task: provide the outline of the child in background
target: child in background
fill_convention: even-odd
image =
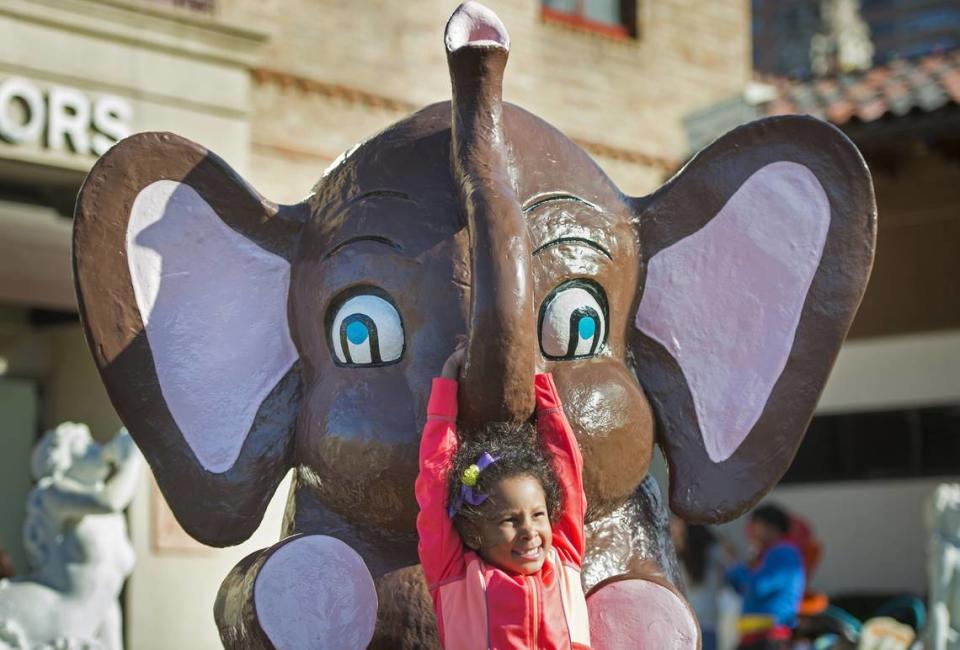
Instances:
[[[535,377],[537,429],[522,425],[501,424],[458,440],[456,429],[458,380],[463,361],[464,349],[458,348],[445,363],[441,377],[434,379],[420,450],[420,468],[415,488],[420,511],[417,520],[420,559],[435,607],[439,636],[444,647],[456,650],[522,648],[570,649],[589,648],[589,627],[580,571],[585,548],[583,528],[586,501],[582,485],[582,458],[575,438],[565,417],[551,375],[542,374]]]

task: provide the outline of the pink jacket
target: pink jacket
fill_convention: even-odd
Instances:
[[[456,451],[457,381],[441,378],[434,379],[420,448],[419,473],[415,487],[420,512],[417,519],[420,558],[434,604],[441,643],[450,650],[498,650],[510,648],[568,649],[589,647],[589,626],[580,573],[584,551],[583,521],[587,503],[582,485],[582,454],[564,413],[551,375],[536,375],[537,430],[553,462],[564,494],[564,511],[553,523],[553,549],[539,573],[531,576],[513,575],[487,563],[462,543],[447,513],[447,473]]]

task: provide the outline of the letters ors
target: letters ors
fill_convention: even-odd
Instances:
[[[103,155],[114,143],[131,134],[132,109],[129,102],[119,97],[108,95],[89,96],[77,89],[64,86],[53,86],[44,91],[32,82],[22,78],[13,77],[0,80],[0,139],[15,145],[34,145],[58,151]]]

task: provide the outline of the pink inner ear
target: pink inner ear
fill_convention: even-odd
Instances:
[[[286,312],[290,268],[286,260],[261,248],[225,224],[203,198],[189,185],[167,180],[153,183],[140,192],[132,205],[126,244],[130,276],[163,397],[183,436],[201,464],[208,471],[219,473],[232,468],[261,404],[298,358],[289,333]]]
[[[820,262],[830,222],[830,205],[822,186],[813,173],[802,165],[784,161],[767,165],[752,175],[704,228],[656,254],[649,262],[643,297],[636,316],[635,326],[665,347],[680,366],[690,389],[706,450],[713,462],[726,461],[739,447],[758,420],[790,354],[806,296]]]
[[[462,4],[455,10],[448,23],[446,29],[445,40],[448,51],[453,52],[465,46],[490,45],[496,45],[509,50],[509,37],[505,27],[497,15],[492,10],[479,3],[471,1]]]

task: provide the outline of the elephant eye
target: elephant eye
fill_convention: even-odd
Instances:
[[[400,361],[404,348],[404,332],[399,313],[392,303],[383,297],[363,292],[350,298],[337,307],[332,319],[328,321],[328,336],[338,365],[354,367],[387,365]]]
[[[606,341],[607,329],[607,303],[603,290],[598,286],[582,280],[573,280],[556,287],[547,297],[540,308],[539,321],[540,347],[545,358],[556,360],[570,360],[593,356],[601,350]]]

